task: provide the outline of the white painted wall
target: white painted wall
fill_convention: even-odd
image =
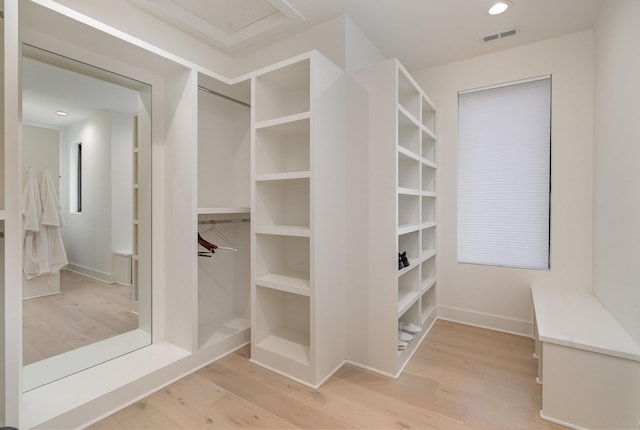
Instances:
[[[250,207],[250,108],[245,106],[204,91],[198,91],[198,98],[198,207],[202,208],[223,207]]]
[[[82,213],[71,213],[67,202],[63,207],[64,215],[68,224],[62,231],[71,268],[105,280],[110,280],[112,256],[113,251],[128,250],[120,248],[115,249],[117,239],[119,245],[131,247],[131,224],[132,220],[131,197],[132,175],[131,153],[133,130],[130,116],[105,111],[89,119],[66,129],[65,138],[62,148],[62,161],[67,175],[71,176],[71,169],[75,167],[68,164],[71,145],[82,142],[83,164],[83,180]],[[63,201],[68,202],[68,177],[62,186]],[[114,216],[114,211],[127,211]],[[125,238],[125,231],[129,231],[129,236]],[[116,228],[124,231],[115,232]]]
[[[351,70],[371,64],[375,62],[384,60],[386,57],[368,38],[352,20],[347,16],[345,19],[345,53],[344,70]]]
[[[236,71],[239,74],[249,73],[255,70],[311,50],[317,50],[344,70],[348,70],[376,62],[386,58],[348,16],[342,15],[330,19],[295,35],[266,46],[255,52],[237,58]]]
[[[640,291],[638,287],[640,276],[640,230],[637,225],[640,220],[640,130],[638,123],[640,116],[640,105],[637,100],[640,95],[640,3],[636,0],[614,0],[604,4],[595,28],[595,96],[594,141],[595,145],[594,176],[594,261],[593,266],[594,292],[603,304],[626,329],[636,341],[640,344]]]
[[[70,266],[78,270],[83,269],[88,269],[106,274],[110,273],[111,265],[111,169],[110,126],[108,112],[103,112],[93,117],[68,128],[65,154],[69,154],[70,146],[82,142],[83,171],[82,192],[82,213],[71,213],[67,205],[66,210],[67,227],[63,232],[63,238],[65,242]],[[74,166],[70,166],[68,174],[71,177]]]
[[[26,176],[26,169],[30,167],[33,168],[37,175],[39,181],[41,180],[42,172],[45,168],[49,170],[55,185],[59,193],[60,188],[58,179],[59,175],[59,134],[58,130],[33,126],[24,125],[22,131],[22,164],[23,170],[22,182],[23,186]]]
[[[412,73],[437,106],[439,118],[438,189],[439,197],[438,212],[439,234],[438,238],[439,316],[505,331],[527,334],[532,333],[532,309],[530,286],[533,282],[587,291],[592,289],[592,248],[593,114],[593,31],[587,31]],[[551,271],[540,271],[458,264],[456,254],[456,203],[457,91],[547,74],[553,74],[552,137],[552,205],[551,234]]]

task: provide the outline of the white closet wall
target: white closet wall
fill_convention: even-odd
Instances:
[[[248,212],[250,200],[250,172],[249,168],[250,152],[250,107],[201,89],[198,94],[198,206],[202,212],[209,208],[213,211],[219,212],[224,208],[241,212]]]

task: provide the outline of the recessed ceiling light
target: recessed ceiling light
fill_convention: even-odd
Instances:
[[[64,111],[60,110],[56,111],[56,113],[55,111],[56,115],[61,116],[68,116],[68,113]]]
[[[496,15],[500,14],[504,12],[512,5],[510,1],[505,0],[503,1],[499,1],[493,4],[489,10],[488,13],[491,15]]]

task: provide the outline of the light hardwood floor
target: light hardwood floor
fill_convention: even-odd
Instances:
[[[89,429],[195,429],[240,428],[281,429],[289,428],[332,429],[366,428],[375,429],[405,429],[409,428],[453,430],[462,429],[558,429],[562,427],[540,420],[541,387],[535,383],[537,364],[532,355],[534,342],[530,339],[444,321],[438,321],[397,381],[346,365],[316,391],[248,362],[249,348],[245,347],[95,424]]]
[[[53,295],[23,300],[23,361],[25,365],[69,351],[138,328],[138,316],[132,313],[131,287],[101,282],[74,272],[62,269],[61,274],[61,293]]]

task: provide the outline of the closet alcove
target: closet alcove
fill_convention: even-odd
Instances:
[[[214,252],[198,244],[198,347],[203,350],[217,351],[222,354],[248,343],[250,339],[250,117],[250,81],[246,80],[234,85],[226,85],[201,73],[198,77],[198,128],[197,167],[198,233],[202,239],[217,246]]]

